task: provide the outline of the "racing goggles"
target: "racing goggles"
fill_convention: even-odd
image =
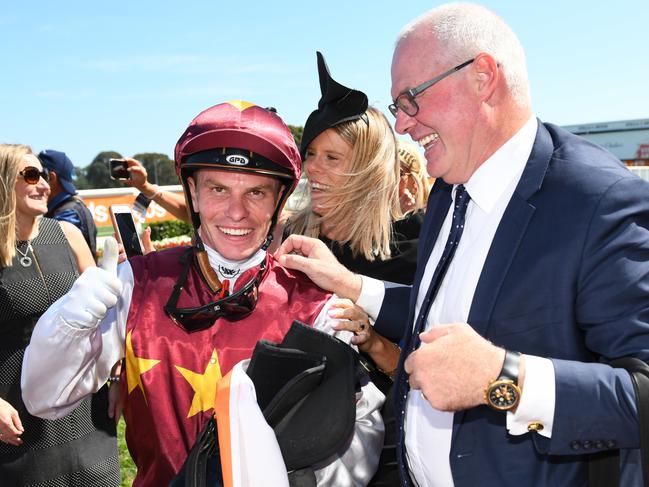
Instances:
[[[199,307],[187,308],[177,307],[180,293],[186,282],[191,260],[185,268],[174,288],[164,308],[167,315],[177,324],[189,332],[204,330],[212,326],[217,319],[223,317],[231,321],[235,321],[250,315],[255,308],[258,300],[258,289],[264,274],[266,267],[265,261],[261,264],[258,272],[241,288],[230,295],[228,288],[229,281],[225,281],[223,287],[219,293],[219,299]]]

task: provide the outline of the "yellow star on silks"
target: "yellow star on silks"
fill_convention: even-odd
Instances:
[[[217,387],[217,383],[222,377],[216,349],[214,349],[203,374],[192,371],[179,366],[174,366],[183,376],[192,387],[195,393],[187,417],[187,419],[200,412],[205,412],[213,408]]]
[[[148,371],[160,362],[160,360],[146,359],[135,356],[132,346],[132,342],[131,338],[132,332],[130,330],[126,337],[126,350],[125,354],[126,362],[126,371],[128,391],[129,395],[137,386],[141,389],[146,403],[146,396],[144,392],[143,384],[141,379],[141,375]]]
[[[240,100],[231,100],[226,103],[230,104],[242,112],[246,109],[252,106],[256,106],[254,105],[256,104]]]

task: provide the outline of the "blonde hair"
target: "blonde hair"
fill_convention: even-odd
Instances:
[[[11,264],[16,252],[17,229],[16,226],[16,201],[15,186],[18,175],[18,170],[23,157],[29,154],[33,154],[29,146],[18,144],[0,144],[0,235],[6,236],[0,244],[0,267],[9,267]]]
[[[384,115],[377,109],[370,107],[360,119],[341,123],[331,128],[351,147],[349,171],[340,174],[346,178],[344,184],[340,187],[330,189],[331,198],[327,204],[323,216],[314,214],[310,201],[296,216],[291,218],[288,224],[288,232],[315,237],[320,236],[320,224],[324,221],[336,231],[338,244],[349,244],[354,256],[361,254],[370,261],[377,259],[386,260],[391,256],[390,247],[392,222],[401,217],[398,196],[399,165],[396,153],[396,139],[391,127]]]
[[[405,140],[400,140],[397,142],[399,162],[402,172],[408,174],[415,182],[417,189],[415,197],[415,209],[421,209],[426,207],[428,198],[430,192],[431,186],[426,168],[426,162],[421,153],[415,145]]]

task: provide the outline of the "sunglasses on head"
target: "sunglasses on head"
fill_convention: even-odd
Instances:
[[[19,175],[23,177],[24,181],[29,184],[34,185],[38,183],[41,177],[47,182],[49,183],[49,173],[46,169],[40,170],[36,167],[32,166],[28,166],[19,172]]]
[[[246,317],[255,309],[258,299],[258,289],[266,268],[265,261],[263,261],[257,274],[240,289],[232,294],[228,294],[227,285],[223,288],[220,298],[202,306],[190,308],[181,308],[177,307],[180,292],[185,285],[189,269],[191,265],[191,258],[185,267],[164,308],[166,314],[176,323],[189,332],[197,331],[206,329],[213,325],[218,318],[224,317],[231,321],[235,321]]]

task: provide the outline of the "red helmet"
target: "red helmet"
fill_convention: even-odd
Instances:
[[[298,183],[301,175],[301,158],[290,129],[273,110],[264,108],[245,101],[236,100],[219,104],[205,110],[195,117],[178,141],[175,148],[175,166],[186,193],[193,225],[197,230],[200,225],[200,219],[193,207],[186,178],[198,169],[219,169],[251,173],[276,177],[285,183],[272,219],[268,237],[264,247],[270,244],[273,229],[283,205]]]
[[[202,168],[215,168],[247,172],[274,176],[288,181],[286,196],[292,192],[299,180],[301,173],[301,159],[293,137],[289,129],[278,115],[272,111],[245,101],[236,100],[220,104],[207,109],[194,118],[176,144],[175,151],[176,172],[183,181],[191,171]]]

